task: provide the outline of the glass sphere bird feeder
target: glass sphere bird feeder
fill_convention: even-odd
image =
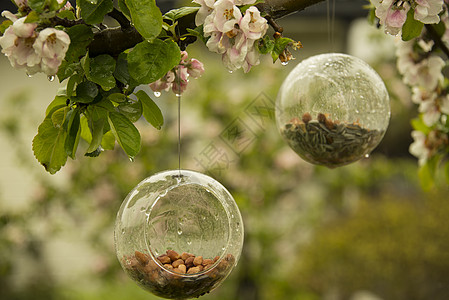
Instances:
[[[126,273],[143,288],[160,297],[172,299],[183,299],[201,296],[219,285],[230,273],[235,266],[240,256],[243,243],[243,224],[239,210],[232,196],[221,184],[210,177],[197,172],[182,170],[172,170],[158,173],[143,180],[126,197],[118,213],[115,228],[115,240],[117,257]]]
[[[302,61],[292,70],[283,83],[277,97],[276,116],[277,124],[283,137],[291,148],[302,158],[308,162],[333,168],[351,163],[369,155],[382,139],[388,126],[390,115],[389,96],[385,86],[379,75],[366,63],[360,59],[346,54],[331,53],[314,56]]]

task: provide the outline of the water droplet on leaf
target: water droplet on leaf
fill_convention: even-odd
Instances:
[[[282,62],[280,63],[284,66],[288,65],[288,62]]]
[[[51,82],[53,82],[55,80],[55,76],[51,75],[47,76],[47,79]]]
[[[27,77],[31,78],[33,76],[31,74],[27,73],[26,72]]]

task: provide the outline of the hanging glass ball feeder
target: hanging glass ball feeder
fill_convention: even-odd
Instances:
[[[239,210],[232,196],[220,183],[208,176],[197,172],[182,170],[171,170],[158,173],[143,180],[125,198],[118,213],[115,226],[115,241],[117,257],[126,273],[143,288],[160,297],[171,299],[182,299],[198,297],[214,289],[227,277],[235,266],[240,256],[243,243],[243,224]]]
[[[308,162],[333,168],[351,163],[369,155],[382,139],[388,126],[390,116],[389,95],[381,78],[369,65],[360,59],[346,54],[331,53],[318,55],[305,59],[295,67],[286,78],[281,87],[277,97],[276,114],[276,121],[281,134],[291,148],[302,158]]]

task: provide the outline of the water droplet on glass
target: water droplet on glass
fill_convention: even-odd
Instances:
[[[188,240],[187,243],[189,245],[193,244],[192,243],[192,241]]]
[[[368,158],[370,157],[370,154],[366,153],[368,154],[364,154],[366,155],[363,157]]]
[[[287,60],[286,62],[282,62],[280,63],[284,66],[288,65],[288,64]]]
[[[28,73],[26,73],[26,76],[30,78],[32,77],[32,75]]]
[[[231,75],[233,72],[232,70],[228,70],[228,71]]]
[[[182,230],[180,227],[177,232],[179,236],[180,235],[182,234]]]
[[[141,207],[140,211],[142,212],[146,211],[146,207]]]
[[[159,92],[154,92],[154,96],[156,97],[160,97],[161,95],[161,93]]]
[[[231,214],[231,218],[234,218],[234,216],[235,215]]]
[[[125,229],[122,229],[121,233],[124,234],[125,234]]]
[[[51,82],[53,82],[55,80],[55,76],[51,75],[47,76],[47,79]]]

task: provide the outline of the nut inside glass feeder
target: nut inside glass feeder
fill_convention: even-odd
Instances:
[[[230,273],[235,266],[240,256],[243,243],[243,223],[238,207],[230,194],[220,183],[208,176],[197,172],[182,170],[172,170],[158,173],[143,180],[130,192],[123,202],[117,216],[115,227],[115,240],[117,257],[126,273],[143,288],[160,297],[172,299],[183,299],[201,296],[219,285]]]
[[[291,148],[302,158],[311,163],[325,166],[332,168],[345,165],[358,160],[363,157],[368,157],[370,152],[377,146],[382,139],[388,126],[390,116],[389,95],[381,78],[369,65],[360,59],[346,54],[331,53],[313,56],[301,62],[292,70],[283,83],[277,96],[276,119],[281,134]]]

